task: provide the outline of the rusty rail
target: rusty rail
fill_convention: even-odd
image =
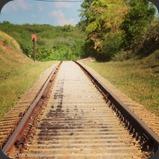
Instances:
[[[156,159],[159,158],[159,136],[156,135],[151,129],[147,127],[145,123],[138,118],[128,107],[128,106],[121,101],[118,97],[114,95],[112,91],[107,89],[107,86],[97,77],[90,71],[88,70],[86,66],[79,62],[75,61],[76,64],[78,64],[94,83],[101,91],[106,99],[110,104],[110,106],[115,112],[120,119],[128,129],[131,134],[133,134],[133,136],[140,144],[143,150],[147,151],[151,151],[153,156],[152,159]]]
[[[22,133],[25,129],[28,124],[29,119],[31,118],[34,113],[35,108],[37,107],[40,100],[41,99],[45,96],[46,92],[46,90],[50,82],[52,82],[52,80],[61,64],[61,61],[52,71],[45,82],[44,83],[34,99],[30,105],[28,109],[25,113],[23,117],[19,122],[17,126],[7,140],[7,141],[3,146],[2,151],[4,154],[8,154],[7,153],[13,146],[20,137],[21,137]]]

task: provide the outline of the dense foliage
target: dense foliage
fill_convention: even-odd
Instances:
[[[93,56],[98,60],[103,61],[114,59],[125,59],[136,56],[140,57],[149,55],[153,51],[159,48],[159,28],[158,30],[159,22],[158,17],[154,15],[156,15],[156,11],[153,4],[146,0],[84,0],[81,6],[81,20],[77,26],[75,27],[68,25],[63,26],[39,25],[31,25],[27,24],[23,25],[13,25],[8,22],[4,22],[0,24],[0,30],[4,31],[16,39],[20,44],[24,52],[28,56],[32,56],[32,49],[31,34],[35,32],[38,36],[36,51],[36,58],[39,60],[73,60],[84,57]]]
[[[113,0],[84,0],[82,5],[81,16],[81,20],[80,25],[87,34],[87,37],[84,48],[87,55],[91,56],[95,56],[99,60],[110,60],[114,55],[118,53],[122,50],[127,50],[135,52],[141,49],[141,47],[145,40],[145,35],[150,27],[151,24],[154,18],[155,12],[154,6],[146,0],[117,0],[119,1]]]
[[[147,30],[149,25],[150,25],[152,20],[153,20],[155,12],[154,7],[146,0],[132,0],[128,3],[129,5],[129,11],[127,15],[125,17],[123,22],[121,26],[121,29],[124,30],[124,38],[123,47],[125,47],[129,49],[135,49],[143,38],[143,37]]]
[[[137,51],[140,56],[143,57],[153,53],[154,51],[159,49],[159,24],[157,20],[156,22],[152,22],[154,23],[149,27],[147,31],[144,35],[143,39],[140,41],[137,49],[138,49]]]
[[[13,37],[19,42],[21,47],[26,55],[30,57],[32,56],[32,47],[31,34],[33,33],[37,34],[38,38],[37,44],[36,47],[36,59],[43,61],[46,60],[72,60],[77,59],[82,57],[83,55],[82,47],[84,42],[84,33],[81,32],[78,28],[79,27],[74,27],[69,25],[61,26],[57,26],[57,27],[49,25],[32,25],[28,24],[22,25],[15,25],[8,22],[4,22],[0,24],[0,30],[1,30],[7,33]]]
[[[103,59],[101,60],[110,59],[112,53],[114,53],[120,47],[121,39],[121,32],[119,29],[119,27],[122,21],[123,17],[127,11],[127,8],[123,0],[113,1],[115,0],[85,0],[82,5],[83,10],[82,8],[81,14],[82,18],[80,24],[86,32],[87,34],[87,40],[85,46],[85,50],[88,54],[89,55],[93,55],[98,59]]]

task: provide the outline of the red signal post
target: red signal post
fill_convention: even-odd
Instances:
[[[35,41],[36,43],[37,39],[37,35],[36,34],[32,34],[32,41]]]
[[[36,59],[36,49],[37,35],[36,34],[32,34],[32,38],[33,46],[33,58],[35,62]]]

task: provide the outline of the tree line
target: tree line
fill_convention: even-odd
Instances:
[[[80,28],[69,25],[61,26],[55,26],[44,24],[22,24],[24,25],[13,24],[7,21],[3,21],[5,22],[0,23],[0,30],[1,30],[5,32],[17,40],[17,41],[20,45],[23,51],[28,57],[32,58],[33,55],[32,42],[31,36],[33,33],[37,35],[38,39],[36,45],[36,52],[35,50],[36,55],[36,59],[41,61],[54,60],[75,60],[80,58],[83,57],[83,51],[82,49],[84,44],[84,40],[85,34],[78,29]]]
[[[90,56],[94,57],[98,60],[103,61],[107,61],[112,59],[117,60],[123,60],[128,59],[134,57],[144,57],[150,54],[155,50],[159,49],[159,17],[157,10],[153,4],[147,0],[84,0],[81,6],[81,19],[79,23],[75,26],[68,25],[62,26],[58,26],[31,24],[18,25],[7,22],[0,23],[0,30],[4,31],[13,37],[19,42],[22,49],[25,54],[30,57],[32,56],[32,50],[31,33],[37,33],[38,37],[36,52],[36,58],[39,60],[74,60]]]

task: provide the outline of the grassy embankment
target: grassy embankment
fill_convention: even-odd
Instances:
[[[28,58],[22,53],[20,48],[17,42],[12,38],[6,34],[2,32],[0,32],[0,118],[2,118],[5,113],[12,107],[13,107],[24,92],[29,89],[38,77],[43,70],[44,70],[52,64],[52,62],[44,62],[46,63],[38,62],[34,62]]]
[[[107,79],[118,88],[127,95],[136,101],[142,104],[149,110],[150,110],[156,114],[159,115],[159,51],[156,51],[156,52],[149,56],[141,60],[134,60],[118,62],[106,62],[102,63],[96,62],[85,62],[99,73],[105,78]]]
[[[32,33],[36,33],[38,37],[38,39],[36,47],[36,58],[41,61],[56,60],[73,60],[78,59],[83,56],[82,45],[83,47],[84,39],[84,33],[80,31],[78,27],[74,27],[69,25],[63,26],[57,26],[45,25],[33,24],[35,25],[28,24],[20,25],[12,24],[8,22],[5,22],[0,24],[0,30],[4,31],[5,32],[9,35],[13,37],[20,45],[23,51],[27,56],[31,56],[32,45],[31,36]]]

